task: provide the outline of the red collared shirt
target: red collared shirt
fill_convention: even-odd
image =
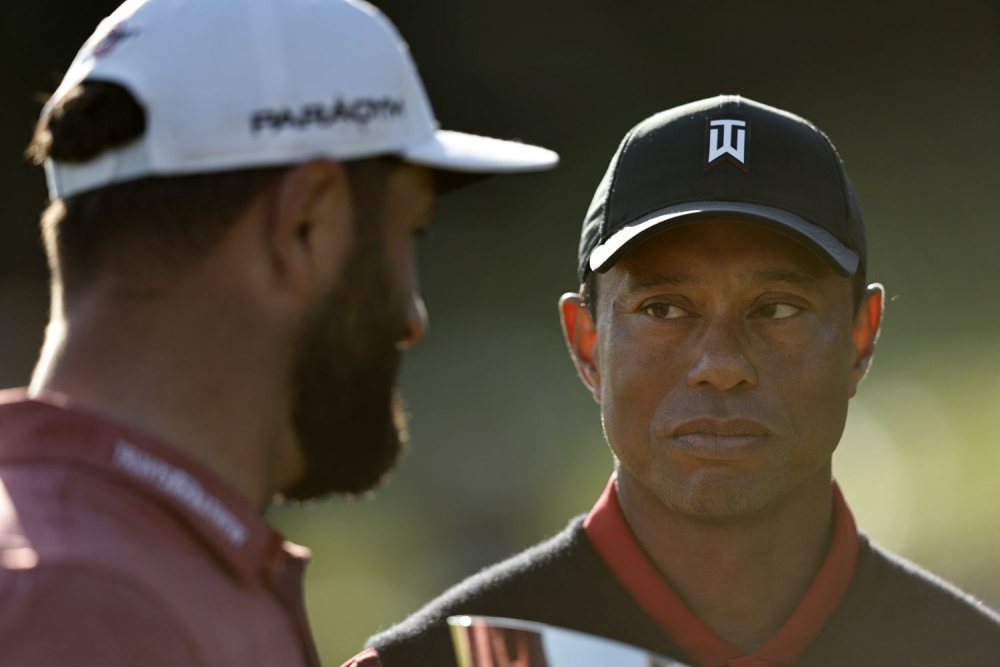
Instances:
[[[834,518],[833,538],[825,560],[802,600],[789,619],[765,645],[749,654],[719,636],[689,609],[661,575],[643,550],[627,523],[618,500],[614,474],[605,491],[584,522],[584,528],[594,547],[621,583],[650,618],[656,621],[673,642],[698,661],[702,667],[780,667],[793,664],[821,630],[839,605],[853,577],[859,546],[859,538],[855,522],[837,484],[833,482]]]
[[[319,662],[306,619],[302,597],[302,576],[309,552],[282,539],[253,507],[210,471],[176,449],[128,427],[72,406],[69,399],[55,395],[30,401],[22,390],[0,391],[0,663],[5,667],[72,665],[76,667],[185,667],[230,665],[244,667],[318,667]]]

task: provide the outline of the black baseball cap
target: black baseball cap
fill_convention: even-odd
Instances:
[[[865,230],[858,201],[838,153],[826,135],[810,122],[794,114],[737,96],[722,95],[662,111],[642,121],[626,134],[595,194],[583,226],[579,250],[578,273],[582,282],[590,271],[605,273],[627,252],[654,235],[679,226],[706,220],[737,220],[757,224],[789,236],[821,257],[841,276],[852,276],[867,265]]]

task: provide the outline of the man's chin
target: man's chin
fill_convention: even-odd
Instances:
[[[320,499],[330,495],[352,498],[369,493],[387,483],[408,448],[408,435],[402,403],[397,394],[391,402],[390,415],[380,417],[385,427],[374,432],[369,427],[375,420],[355,422],[369,426],[368,433],[355,428],[332,428],[324,431],[325,439],[310,438],[309,434],[300,434],[299,442],[305,458],[305,472],[296,483],[280,493],[285,499],[303,502]],[[329,433],[339,433],[337,441],[329,442]]]
[[[699,471],[688,475],[681,479],[670,480],[660,484],[657,493],[664,504],[674,512],[693,520],[719,524],[741,522],[768,511],[775,500],[775,488],[771,480],[758,479],[729,470],[721,469]]]
[[[281,491],[280,496],[286,500],[302,502],[315,501],[330,496],[354,498],[373,492],[388,482],[402,457],[404,447],[398,445],[391,460],[381,460],[376,463],[353,467],[340,466],[333,470],[311,466],[303,477],[290,487]]]

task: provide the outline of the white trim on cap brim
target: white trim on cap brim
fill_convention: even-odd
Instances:
[[[439,130],[427,141],[403,150],[400,154],[405,161],[419,165],[443,170],[467,173],[496,174],[540,171],[554,168],[559,162],[558,154],[550,150],[532,145],[446,130]]]
[[[788,211],[764,205],[725,201],[686,203],[665,208],[647,215],[620,229],[602,244],[594,249],[589,258],[589,267],[595,272],[604,273],[619,259],[634,247],[653,236],[678,226],[706,220],[740,220],[763,226],[784,234],[804,245],[826,260],[837,273],[846,276],[852,276],[857,270],[860,262],[858,254],[848,248],[828,231]]]

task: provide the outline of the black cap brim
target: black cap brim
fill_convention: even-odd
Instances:
[[[792,213],[774,207],[738,202],[716,201],[686,203],[665,208],[647,215],[622,228],[593,250],[589,258],[589,267],[597,273],[605,273],[623,256],[635,247],[653,236],[674,228],[700,221],[713,220],[736,220],[756,224],[786,235],[804,246],[825,260],[838,275],[849,277],[857,271],[859,264],[859,256],[838,240],[829,232]]]

